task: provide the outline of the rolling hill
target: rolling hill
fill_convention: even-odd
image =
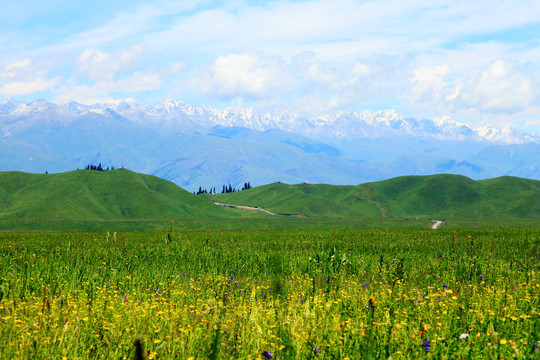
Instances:
[[[216,201],[258,207],[277,213],[292,214],[300,214],[310,217],[355,217],[392,218],[415,217],[419,216],[437,218],[540,218],[540,181],[510,177],[503,177],[477,181],[458,175],[441,174],[429,176],[407,176],[355,186],[339,186],[312,184],[303,184],[291,185],[276,183],[239,192],[224,194],[206,195]]]
[[[233,212],[219,209],[209,202],[186,191],[172,183],[154,176],[141,174],[123,169],[102,172],[90,170],[81,170],[55,174],[31,174],[19,172],[0,172],[0,219],[48,219],[71,220],[122,220],[145,219],[203,218],[234,216]]]
[[[180,220],[190,228],[202,230],[208,227],[225,229],[318,228],[348,227],[363,222],[375,228],[386,221],[420,218],[427,223],[429,219],[501,219],[500,224],[509,219],[521,219],[520,224],[536,226],[540,223],[540,181],[511,177],[503,177],[477,181],[458,175],[408,176],[354,186],[342,186],[306,183],[293,185],[275,183],[233,193],[193,195],[171,182],[154,176],[141,174],[124,169],[107,171],[80,170],[55,174],[31,174],[19,172],[0,172],[0,230],[62,230],[67,229],[84,230],[111,229],[121,223],[133,222],[133,225],[122,225],[122,229],[165,229],[170,220]],[[260,208],[279,214],[302,215],[302,219],[281,217],[258,211],[245,211],[225,206],[216,206],[215,202]],[[108,227],[95,224],[108,222]],[[396,224],[403,227],[411,225]]]

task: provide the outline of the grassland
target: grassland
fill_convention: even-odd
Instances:
[[[236,232],[184,232],[175,228],[165,232],[0,233],[0,355],[10,359],[131,359],[135,357],[135,341],[139,338],[145,358],[212,359],[268,358],[301,359],[388,359],[434,358],[441,359],[539,359],[540,321],[540,235],[537,229],[420,230],[268,231]]]
[[[429,228],[432,219],[445,219],[444,227],[525,226],[538,226],[540,219],[540,181],[508,177],[477,181],[455,175],[409,176],[355,186],[340,186],[309,184],[291,185],[276,183],[234,193],[196,196],[165,180],[123,169],[101,172],[86,170],[55,174],[30,174],[18,172],[0,173],[0,230],[32,231],[39,230],[72,231],[140,230],[164,230],[172,220],[190,230],[316,229],[419,228]],[[275,213],[302,215],[302,219],[276,216],[257,211],[248,211],[216,206],[213,202],[259,207]]]
[[[171,219],[183,219],[188,224],[194,224],[197,230],[206,229],[209,223],[219,222],[225,219],[235,221],[259,215],[218,208],[211,203],[184,190],[172,183],[154,176],[136,173],[122,168],[112,171],[101,172],[89,170],[84,170],[55,174],[31,174],[19,172],[8,172],[0,173],[0,230],[53,230],[58,231],[81,230],[92,231],[112,229],[119,230],[153,230],[166,228]]]

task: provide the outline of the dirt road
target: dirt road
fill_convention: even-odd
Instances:
[[[229,204],[214,202],[214,204],[219,206],[223,206],[240,209],[240,210],[255,211],[260,211],[266,213],[270,215],[278,216],[297,217],[304,217],[303,215],[297,214],[286,214],[274,213],[264,209],[257,207],[246,206]]]

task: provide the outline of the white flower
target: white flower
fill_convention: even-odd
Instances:
[[[465,340],[468,336],[469,338],[469,334],[465,333],[461,334],[459,338],[461,342],[462,341]]]

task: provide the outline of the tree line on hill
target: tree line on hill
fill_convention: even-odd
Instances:
[[[85,170],[105,171],[113,170],[116,168],[113,166],[109,167],[108,165],[107,168],[102,167],[102,165],[100,162],[97,166],[92,164],[88,164],[85,168]]]
[[[84,169],[87,170],[104,171],[115,170],[115,167],[113,166],[108,166],[105,168],[103,167],[101,163],[100,163],[97,165],[90,164],[86,165]],[[48,174],[48,170],[44,172],[46,173],[44,174]],[[77,170],[80,170],[78,167]],[[123,165],[122,168],[124,168]]]
[[[223,185],[221,193],[230,193],[238,191],[247,190],[252,188],[250,182],[245,182],[241,190],[237,190],[236,188],[233,188],[231,184],[225,185],[226,184]],[[216,189],[214,186],[212,189],[212,187],[208,190],[200,186],[198,190],[199,191],[194,192],[195,195],[206,194],[208,193],[213,194],[217,194]]]

